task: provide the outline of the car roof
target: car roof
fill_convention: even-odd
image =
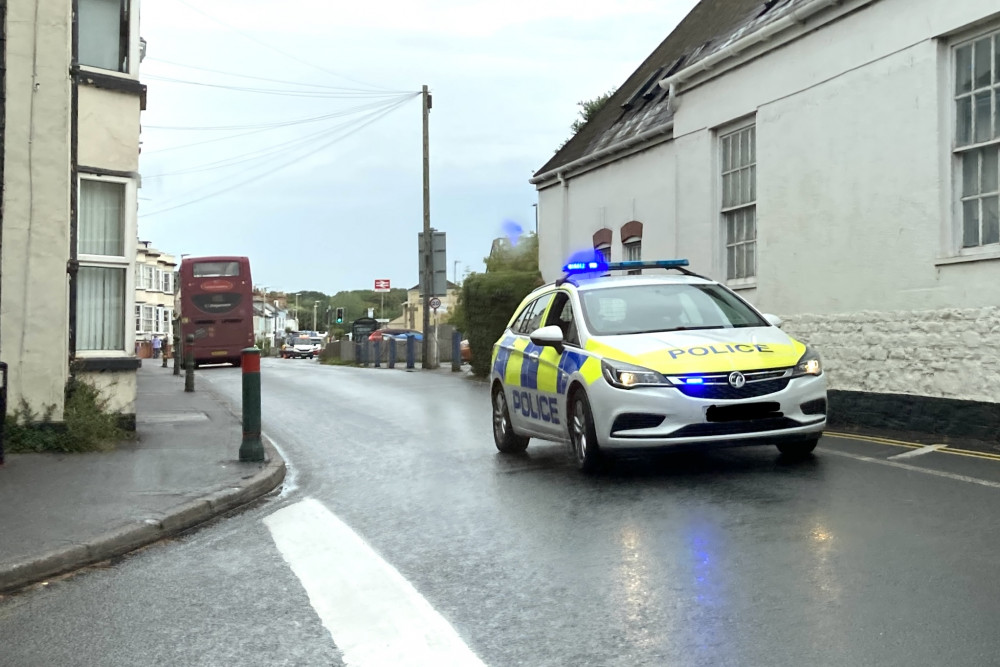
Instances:
[[[563,286],[569,286],[579,291],[586,291],[611,287],[649,285],[715,285],[719,282],[701,276],[687,275],[659,275],[640,274],[636,275],[609,275],[590,278],[582,277],[574,277],[564,278],[538,288],[531,293],[540,293]]]

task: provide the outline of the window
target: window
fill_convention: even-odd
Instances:
[[[557,325],[562,329],[564,341],[568,345],[580,346],[578,329],[575,320],[569,294],[565,292],[558,292],[555,297],[545,325]]]
[[[955,164],[960,185],[961,248],[973,248],[1000,243],[1000,32],[996,32],[956,46],[954,51],[955,73]]]
[[[166,271],[161,273],[161,290],[168,294],[173,294],[173,276],[172,272]]]
[[[141,331],[145,333],[149,333],[154,331],[155,311],[155,307],[151,305],[144,305],[141,306]]]
[[[637,238],[631,238],[623,241],[623,261],[641,261],[641,239]],[[633,269],[626,272],[629,275],[634,275],[641,274],[641,269]]]
[[[239,262],[232,261],[226,262],[199,262],[194,264],[193,269],[193,277],[235,277],[240,275],[240,271]]]
[[[542,317],[553,295],[550,293],[537,299],[527,306],[512,329],[517,333],[525,335],[529,335],[541,326]]]
[[[126,258],[126,240],[130,226],[127,216],[127,200],[135,198],[129,193],[129,181],[122,179],[88,177],[80,177],[79,194],[77,254],[80,266],[77,279],[76,347],[78,351],[126,351],[126,309],[130,298],[126,291],[129,267],[134,265],[134,259]]]
[[[135,331],[137,334],[142,332],[142,308],[141,304],[135,304]]]
[[[611,249],[610,244],[602,244],[594,249],[602,254],[605,262],[611,262]]]
[[[156,280],[156,272],[155,267],[148,265],[143,265],[143,280],[144,288],[151,291],[157,289]]]
[[[79,0],[78,11],[79,49],[78,62],[82,65],[119,72],[128,72],[130,68],[130,39],[131,25],[129,0]]]
[[[753,279],[756,275],[756,182],[755,127],[751,125],[720,137],[721,150],[722,200],[721,210],[726,248],[726,274],[728,280],[742,280]]]

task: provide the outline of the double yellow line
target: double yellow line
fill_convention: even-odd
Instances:
[[[825,431],[823,434],[836,437],[873,442],[875,443],[901,447],[912,449],[918,449],[928,446],[925,444],[921,444],[872,436],[830,431]],[[955,448],[946,445],[936,450],[938,452],[953,454],[961,456],[991,460],[1000,461],[1000,454],[996,454]]]

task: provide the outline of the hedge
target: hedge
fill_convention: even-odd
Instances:
[[[542,283],[540,275],[536,272],[501,271],[470,275],[464,280],[462,298],[465,332],[472,354],[471,364],[473,373],[484,378],[489,374],[493,346],[502,334],[515,310],[525,296]]]

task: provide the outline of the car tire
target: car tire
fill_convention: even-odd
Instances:
[[[518,435],[514,432],[505,395],[502,388],[499,384],[494,387],[492,397],[493,413],[493,430],[496,447],[502,453],[520,453],[526,451],[530,438]]]
[[[234,367],[239,368],[240,368],[242,363],[242,359],[240,358],[236,358],[231,362]]]
[[[602,463],[602,456],[597,441],[596,430],[588,398],[583,390],[578,390],[572,395],[568,428],[569,432],[571,449],[578,468],[584,473],[592,473],[598,470]]]
[[[818,443],[819,437],[806,440],[775,444],[782,456],[795,459],[805,458],[811,455]]]

